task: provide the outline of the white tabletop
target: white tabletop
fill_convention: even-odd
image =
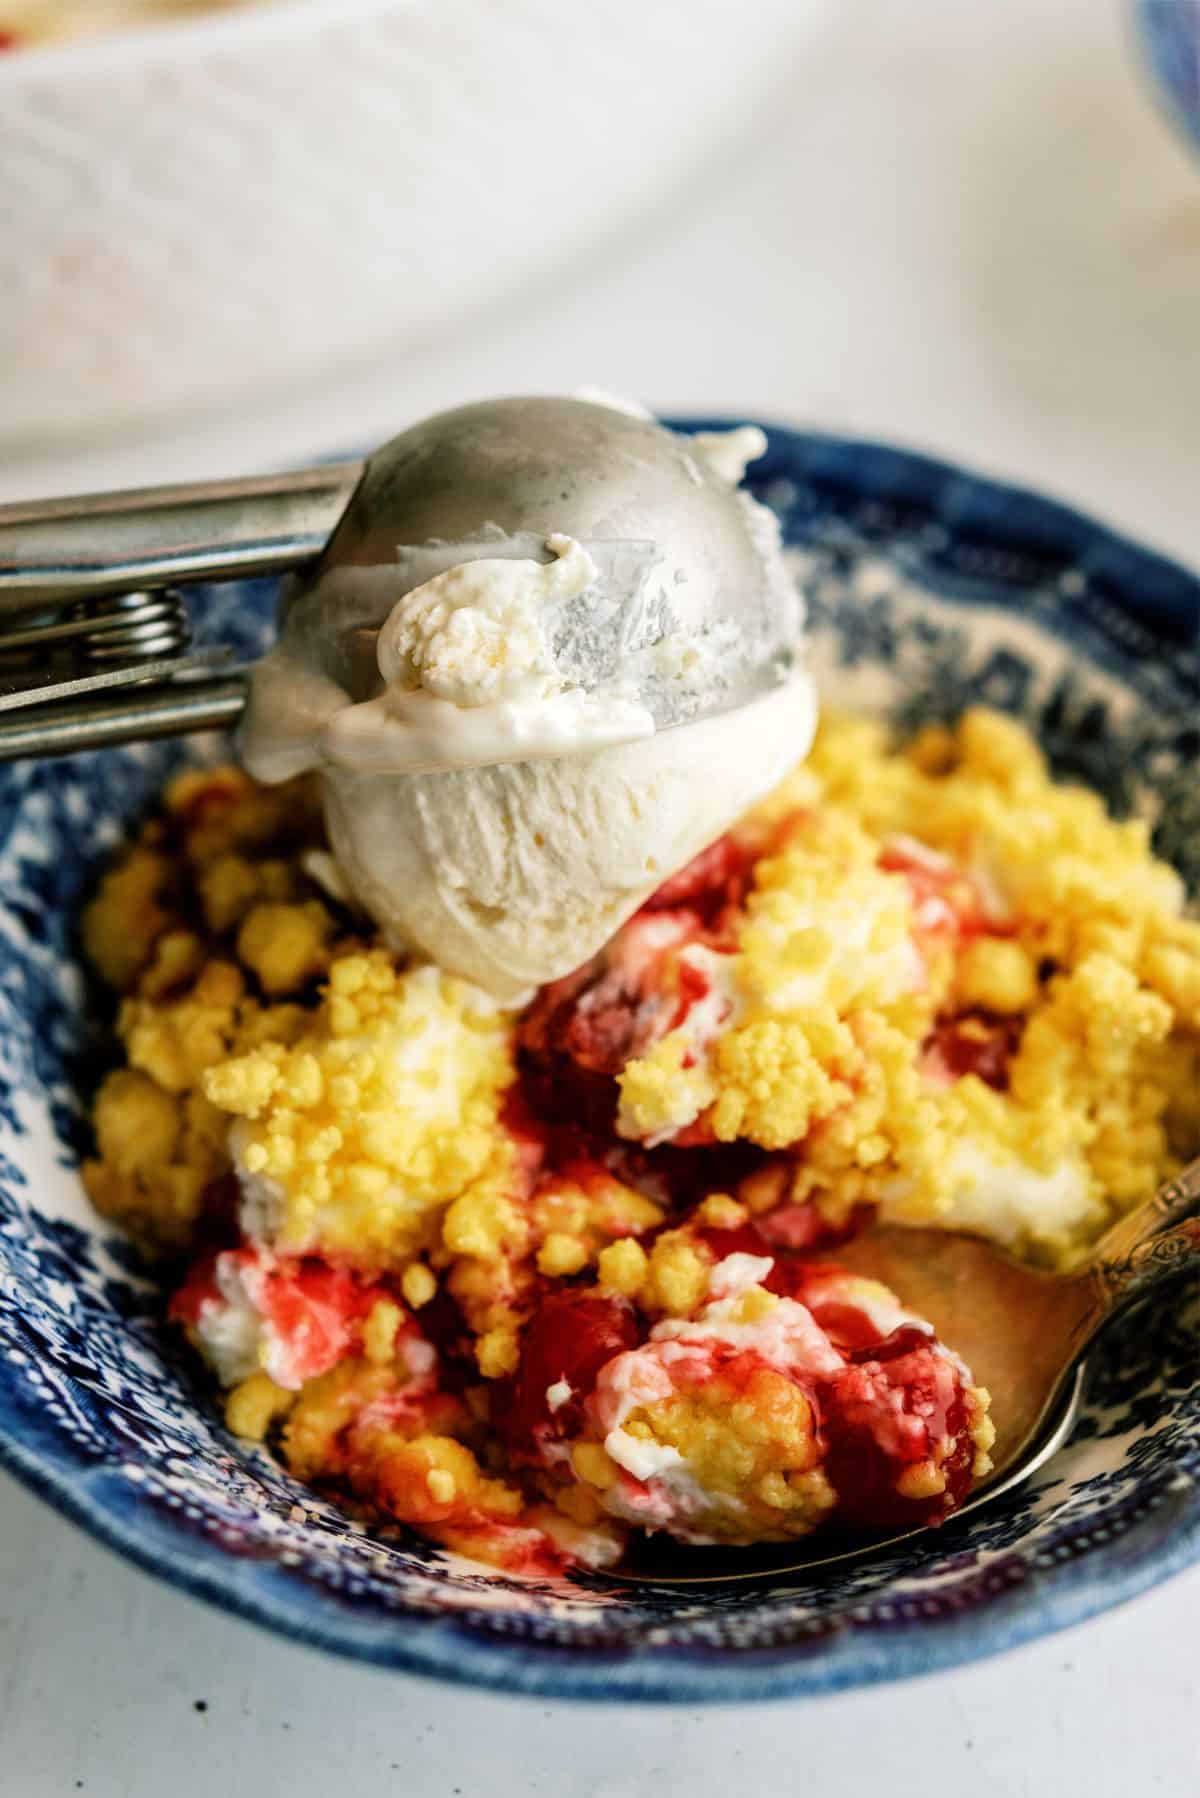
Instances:
[[[757,122],[738,158],[594,268],[419,356],[394,355],[286,404],[144,440],[0,464],[0,497],[233,470],[376,440],[425,410],[487,392],[600,385],[667,408],[758,413],[916,444],[1054,491],[1200,566],[1197,423],[1200,418],[1200,172],[1154,111],[1131,58],[1123,9],[1111,0],[1006,0],[1002,7],[947,0],[845,0],[858,17],[849,41],[797,75],[777,116]],[[210,1611],[127,1568],[0,1478],[0,1793],[18,1798],[135,1798],[251,1791],[426,1798],[730,1793],[921,1794],[1190,1795],[1200,1782],[1194,1622],[1200,1569],[1109,1617],[989,1663],[911,1685],[762,1710],[607,1711],[485,1697],[326,1660]]]

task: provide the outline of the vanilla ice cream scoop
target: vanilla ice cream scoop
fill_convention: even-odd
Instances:
[[[799,664],[803,608],[783,563],[775,518],[735,485],[766,440],[754,429],[686,438],[635,413],[587,400],[522,398],[463,407],[419,425],[373,457],[319,565],[286,606],[277,645],[255,671],[241,742],[249,771],[269,782],[315,767],[322,777],[333,850],[348,885],[396,948],[420,953],[510,1002],[585,961],[653,889],[720,832],[807,751],[816,719],[812,683]]]

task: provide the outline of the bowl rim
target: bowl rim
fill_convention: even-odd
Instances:
[[[451,1618],[426,1619],[402,1614],[369,1631],[357,1631],[347,1611],[328,1619],[305,1587],[275,1587],[228,1578],[232,1557],[207,1541],[175,1530],[161,1543],[147,1541],[140,1524],[88,1504],[86,1482],[79,1486],[9,1438],[16,1413],[0,1380],[0,1468],[95,1541],[177,1591],[297,1644],[382,1669],[510,1696],[649,1705],[731,1704],[811,1698],[929,1675],[987,1659],[1075,1626],[1137,1598],[1200,1561],[1200,1510],[1163,1552],[1104,1581],[1070,1561],[1054,1568],[1057,1589],[1043,1588],[1035,1604],[1022,1586],[933,1629],[915,1623],[883,1643],[856,1637],[823,1639],[816,1659],[799,1646],[754,1655],[743,1664],[726,1652],[715,1662],[702,1651],[664,1648],[606,1657],[465,1633]]]
[[[1174,0],[1132,0],[1129,15],[1129,27],[1142,76],[1152,102],[1191,151],[1200,150],[1200,11]],[[1176,79],[1176,61],[1182,49],[1189,48],[1196,66],[1194,96],[1190,102],[1185,100]],[[1191,32],[1186,47],[1180,36],[1180,27]]]
[[[812,1696],[924,1674],[981,1659],[1084,1621],[1149,1590],[1200,1559],[1200,1497],[1166,1540],[1129,1556],[1119,1568],[1095,1569],[1086,1556],[1039,1570],[1036,1588],[1022,1583],[931,1627],[916,1622],[868,1637],[845,1629],[813,1645],[738,1653],[654,1644],[623,1653],[585,1651],[467,1631],[452,1615],[355,1615],[352,1606],[269,1561],[239,1559],[172,1516],[139,1505],[130,1487],[74,1449],[22,1399],[11,1360],[0,1360],[0,1466],[96,1540],[185,1593],[304,1644],[382,1667],[513,1694],[601,1701],[697,1704]],[[1060,502],[945,461],[884,443],[767,423],[768,451],[756,473],[764,481],[807,475],[847,481],[864,497],[889,502],[919,499],[944,514],[979,513],[997,530],[1059,547],[1079,568],[1135,588],[1140,622],[1165,649],[1165,628],[1200,625],[1200,576]],[[665,421],[681,430],[729,428],[748,419],[687,417]]]

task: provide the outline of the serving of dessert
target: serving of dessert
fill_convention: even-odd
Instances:
[[[119,1063],[99,1084],[85,1185],[94,1204],[162,1262],[172,1319],[213,1371],[233,1434],[270,1444],[297,1478],[510,1573],[613,1565],[636,1530],[743,1546],[828,1530],[874,1534],[944,1520],[986,1476],[993,1432],[988,1393],[899,1293],[838,1268],[837,1245],[881,1220],[973,1230],[1043,1264],[1066,1268],[1200,1146],[1200,926],[1183,916],[1182,886],[1137,820],[1115,821],[1093,793],[1056,782],[1022,726],[985,709],[894,742],[881,724],[824,712],[818,729],[797,604],[789,655],[772,690],[729,711],[706,703],[739,651],[721,622],[679,643],[649,600],[670,545],[602,544],[548,529],[539,539],[409,546],[387,563],[325,575],[320,616],[339,627],[322,638],[301,595],[257,680],[242,744],[246,764],[182,772],[104,876],[83,918],[87,957],[115,996]],[[680,442],[701,486],[730,489],[760,441],[746,432]],[[742,494],[731,501],[766,586],[785,580],[771,517]],[[621,651],[590,684],[571,656],[614,600]]]

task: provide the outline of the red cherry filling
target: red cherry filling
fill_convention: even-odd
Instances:
[[[997,926],[989,917],[983,896],[974,880],[949,860],[914,843],[898,840],[885,845],[877,860],[882,871],[903,874],[910,889],[915,927],[920,934],[952,935],[963,941]]]
[[[710,983],[706,974],[682,961],[676,966],[677,990],[663,991],[662,967],[666,955],[690,942],[711,941],[712,926],[740,895],[749,867],[747,852],[727,836],[712,844],[660,887],[599,955],[573,973],[542,988],[523,1017],[518,1034],[525,1090],[532,1109],[553,1123],[574,1123],[598,1135],[612,1136],[617,1102],[615,1078],[629,1061],[647,1052],[656,1040],[683,1020],[690,1006],[706,995]]]
[[[838,1496],[837,1520],[854,1530],[893,1531],[938,1523],[960,1505],[971,1483],[975,1449],[969,1430],[970,1414],[960,1375],[950,1361],[934,1347],[930,1334],[916,1326],[903,1326],[883,1342],[853,1353],[848,1366],[818,1389],[818,1404],[826,1450],[823,1468]],[[933,1459],[949,1439],[950,1451],[936,1465],[940,1489],[903,1494],[896,1485],[907,1471]]]
[[[735,904],[741,897],[750,867],[749,852],[727,833],[712,843],[660,886],[644,904],[643,911],[663,911],[687,905],[700,911],[707,923],[729,904]]]
[[[858,1218],[852,1214],[844,1225],[834,1226],[821,1217],[816,1207],[787,1206],[788,1213],[801,1214],[788,1219],[787,1247],[782,1247],[770,1234],[772,1213],[733,1228],[700,1227],[696,1233],[718,1261],[737,1253],[773,1258],[773,1266],[761,1283],[770,1292],[809,1304],[806,1289],[814,1269],[801,1258],[799,1251],[812,1252],[829,1248],[847,1240],[858,1231]],[[823,1276],[829,1270],[821,1264],[815,1271]],[[823,1317],[817,1319],[825,1327]]]
[[[192,1264],[185,1280],[170,1298],[167,1315],[171,1321],[193,1327],[198,1324],[205,1303],[219,1301],[221,1296],[215,1277],[216,1252],[202,1257]]]
[[[421,1334],[437,1350],[439,1385],[449,1393],[460,1394],[464,1388],[478,1383],[479,1375],[472,1336],[459,1306],[444,1284],[439,1285],[434,1297],[418,1310],[416,1320]]]
[[[380,1293],[379,1288],[365,1284],[350,1273],[307,1258],[268,1275],[264,1283],[263,1311],[277,1332],[317,1358],[335,1359],[343,1351],[350,1323],[367,1315]]]
[[[926,1042],[923,1053],[923,1067],[932,1079],[954,1080],[972,1074],[994,1089],[1002,1091],[1008,1088],[1010,1065],[1020,1043],[1023,1021],[980,1012],[965,1014],[937,1025]]]
[[[633,1308],[622,1299],[568,1292],[550,1295],[523,1327],[519,1362],[499,1423],[514,1458],[538,1460],[542,1444],[580,1432],[583,1402],[593,1389],[601,1367],[614,1356],[637,1345],[641,1334]],[[564,1381],[571,1389],[571,1396],[553,1412],[547,1400],[548,1389]]]
[[[241,1265],[257,1271],[256,1301],[265,1322],[288,1347],[290,1359],[300,1377],[309,1377],[324,1371],[350,1350],[354,1326],[363,1320],[384,1288],[313,1258],[273,1261],[261,1265],[254,1249],[233,1251]],[[222,1298],[216,1280],[217,1255],[200,1259],[169,1304],[170,1319],[194,1327],[200,1323],[205,1304]]]

